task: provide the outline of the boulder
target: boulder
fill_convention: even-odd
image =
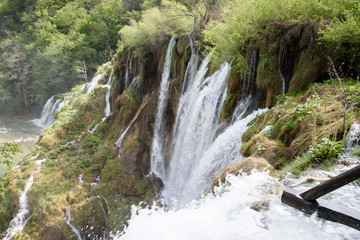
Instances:
[[[242,161],[228,166],[224,169],[220,176],[215,177],[211,187],[212,189],[214,186],[218,186],[219,182],[220,182],[224,183],[227,174],[232,174],[237,175],[240,173],[251,174],[251,170],[257,169],[258,171],[262,171],[267,169],[271,167],[271,166],[266,159],[262,158],[252,157],[248,157]]]

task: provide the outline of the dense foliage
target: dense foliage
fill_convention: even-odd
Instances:
[[[210,24],[205,32],[205,39],[212,47],[216,45],[216,63],[226,60],[230,60],[234,59],[239,68],[243,68],[244,58],[241,54],[247,47],[249,39],[256,37],[259,32],[265,30],[274,31],[271,25],[276,23],[289,24],[299,21],[305,21],[308,19],[323,21],[327,26],[322,32],[324,41],[326,46],[330,45],[342,52],[349,52],[359,48],[359,36],[360,38],[359,17],[360,12],[358,0],[311,0],[307,1],[297,0],[229,0],[223,9],[222,14],[222,20]],[[355,48],[349,49],[349,44]]]
[[[307,1],[295,0],[183,0],[138,0],[134,1],[124,0],[40,0],[36,1],[0,0],[0,112],[24,113],[36,106],[40,106],[52,95],[66,91],[79,82],[88,81],[98,65],[110,60],[116,50],[120,51],[124,48],[132,48],[137,55],[141,55],[154,48],[165,43],[172,35],[186,34],[192,31],[194,40],[203,41],[210,49],[216,47],[213,62],[215,66],[225,60],[233,60],[233,65],[240,71],[246,70],[244,52],[247,48],[251,39],[256,38],[261,31],[277,31],[273,26],[277,24],[290,25],[295,22],[303,22],[310,19],[322,22],[324,27],[321,31],[319,42],[329,49],[335,61],[347,58],[347,65],[353,69],[352,73],[358,73],[360,68],[359,52],[360,28],[360,5],[358,0],[311,0]]]
[[[144,1],[90,0],[77,0],[73,1],[61,0],[18,1],[8,0],[0,0],[1,27],[0,38],[1,43],[0,52],[1,59],[0,70],[0,108],[1,112],[12,111],[22,113],[33,105],[42,104],[52,95],[66,91],[77,83],[85,81],[93,74],[97,66],[111,59],[113,53],[116,48],[118,39],[118,32],[130,18],[139,18],[140,4]]]

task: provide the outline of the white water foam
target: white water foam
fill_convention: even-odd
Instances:
[[[236,176],[231,175],[227,177],[228,184],[215,189],[215,194],[211,193],[181,209],[151,208],[132,207],[132,217],[124,233],[119,234],[113,239],[120,240],[137,240],[141,239],[152,240],[158,239],[175,240],[191,239],[202,240],[235,240],[240,239],[244,240],[257,239],[277,240],[281,239],[302,240],[325,239],[341,240],[350,239],[360,239],[360,232],[356,230],[340,224],[318,219],[315,215],[309,216],[291,207],[281,203],[280,194],[285,187],[281,182],[264,172],[254,172],[248,176]]]

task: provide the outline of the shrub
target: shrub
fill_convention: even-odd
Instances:
[[[189,30],[193,21],[191,17],[187,16],[182,12],[186,9],[183,5],[167,1],[163,1],[162,9],[157,7],[146,10],[143,14],[141,20],[137,22],[133,19],[130,22],[130,26],[126,26],[120,30],[120,32],[122,39],[120,43],[120,47],[134,48],[137,55],[141,55],[158,46],[161,45],[168,40],[170,35],[174,35],[179,31],[185,31]]]
[[[306,1],[300,0],[233,0],[228,2],[226,6],[223,10],[223,18],[219,21],[210,24],[208,28],[205,32],[205,40],[212,46],[216,46],[216,52],[213,58],[216,65],[225,60],[230,60],[235,59],[233,64],[238,70],[242,70],[244,66],[244,57],[240,55],[241,50],[245,50],[249,39],[257,36],[259,30],[265,30],[270,23],[278,22],[285,23],[290,20],[294,20],[299,21],[309,19],[321,20],[322,19],[343,19],[346,10],[351,8],[351,0],[308,0]]]
[[[317,144],[314,146],[310,145],[309,152],[313,154],[312,155],[313,159],[317,162],[320,163],[326,160],[330,160],[335,158],[339,155],[343,145],[340,141],[333,141],[327,138],[322,138],[322,142]]]

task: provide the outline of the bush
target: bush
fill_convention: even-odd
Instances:
[[[223,17],[221,21],[215,22],[205,31],[205,40],[212,46],[216,46],[216,52],[214,56],[215,64],[218,64],[223,61],[235,59],[233,66],[236,66],[238,70],[242,70],[244,61],[244,57],[240,55],[241,50],[245,50],[249,39],[257,36],[259,30],[265,30],[269,24],[274,22],[285,23],[290,20],[294,20],[299,21],[309,19],[321,20],[322,19],[343,19],[346,10],[351,8],[351,0],[309,0],[305,1],[301,0],[231,0],[223,10]]]
[[[309,150],[312,154],[312,156],[316,162],[320,163],[326,160],[330,160],[336,158],[340,154],[343,144],[339,141],[333,141],[327,138],[322,138],[322,142],[314,146],[310,146]]]
[[[122,39],[120,43],[120,47],[133,48],[135,49],[135,54],[141,55],[158,46],[161,45],[169,39],[169,36],[174,35],[179,31],[189,31],[193,20],[184,14],[185,8],[183,5],[172,2],[164,1],[161,9],[156,7],[147,10],[143,13],[141,21],[136,22],[133,18],[130,22],[130,26],[125,26],[120,32]]]

